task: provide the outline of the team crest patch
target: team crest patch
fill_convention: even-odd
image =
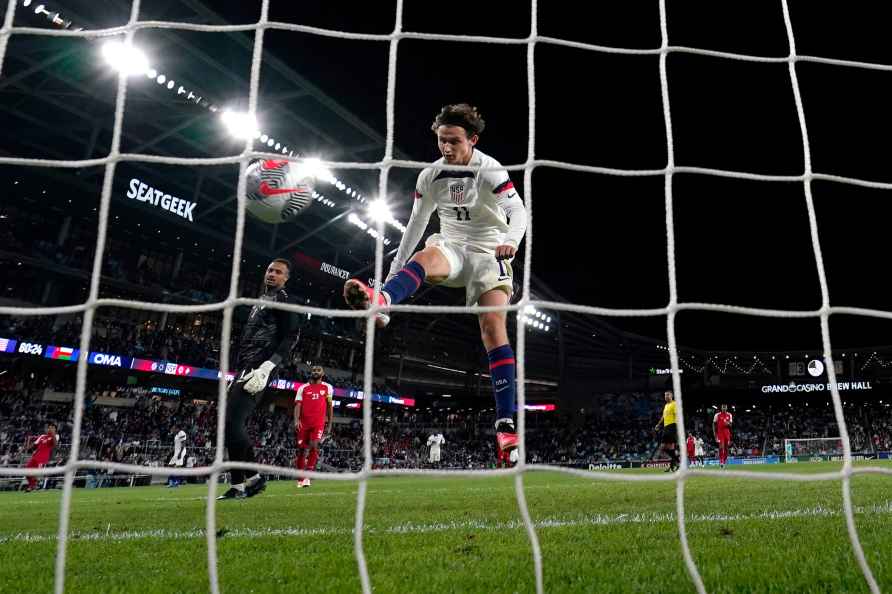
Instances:
[[[462,204],[464,200],[465,183],[461,182],[456,183],[449,184],[450,197],[453,203],[458,204]]]

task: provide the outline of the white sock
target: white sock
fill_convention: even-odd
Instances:
[[[512,426],[512,429],[514,426],[513,419],[509,418],[500,418],[495,421],[495,426],[497,428],[501,422],[506,422]]]
[[[259,473],[247,479],[247,481],[246,481],[248,485],[252,485],[257,482],[261,478]]]
[[[245,483],[241,483],[239,484],[233,484],[232,487],[233,488],[241,492],[245,492]]]

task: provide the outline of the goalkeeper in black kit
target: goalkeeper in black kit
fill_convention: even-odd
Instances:
[[[296,340],[298,330],[295,316],[289,312],[256,304],[252,309],[237,346],[236,376],[229,388],[226,407],[224,443],[229,455],[229,462],[255,462],[255,456],[252,442],[245,425],[269,383],[271,374],[282,361],[287,359]],[[259,300],[285,303],[292,302],[284,288],[290,273],[290,263],[283,259],[274,259],[265,272],[264,288]],[[230,473],[230,487],[218,500],[247,498],[258,494],[266,488],[266,480],[257,472],[246,479],[247,470],[233,469]]]

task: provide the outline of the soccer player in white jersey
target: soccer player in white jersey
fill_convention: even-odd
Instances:
[[[174,453],[167,465],[182,468],[186,457],[186,449],[185,444],[187,440],[187,435],[183,430],[176,426],[173,429],[175,434],[174,441]],[[168,482],[168,487],[175,487],[184,482],[181,477],[171,476]]]
[[[463,103],[444,106],[432,124],[442,157],[419,174],[412,212],[396,257],[392,262],[387,280],[380,294],[379,305],[399,304],[417,291],[424,281],[449,287],[465,287],[467,305],[496,306],[508,304],[513,293],[513,272],[510,264],[525,233],[527,222],[525,207],[507,172],[503,170],[479,170],[501,166],[499,162],[476,148],[485,123],[475,107]],[[508,452],[512,460],[516,460],[517,437],[513,418],[515,410],[515,357],[507,335],[505,312],[486,312],[478,315],[482,341],[488,353],[490,370],[496,403],[496,437],[499,450]],[[368,308],[374,291],[357,279],[349,279],[344,286],[344,298],[352,308]],[[429,237],[423,249],[410,256],[417,246],[434,211],[439,212],[440,232]],[[389,322],[389,315],[379,313],[376,322],[381,328]],[[467,167],[459,170],[443,169],[443,165]]]
[[[695,457],[698,463],[702,466],[704,463],[703,459],[705,454],[704,451],[704,440],[700,437],[696,437],[695,442]]]
[[[436,433],[429,436],[427,443],[430,449],[429,454],[429,463],[439,463],[441,460],[441,447],[446,441],[444,437],[441,433]]]

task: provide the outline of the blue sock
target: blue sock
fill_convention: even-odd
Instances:
[[[382,290],[387,292],[390,298],[392,304],[397,304],[405,300],[417,291],[425,280],[425,272],[422,266],[415,261],[411,261],[397,273],[395,277],[385,284]]]
[[[510,343],[495,348],[488,352],[488,356],[490,364],[490,370],[496,404],[496,419],[512,419],[515,410],[516,384],[515,380],[516,370],[515,356]]]

